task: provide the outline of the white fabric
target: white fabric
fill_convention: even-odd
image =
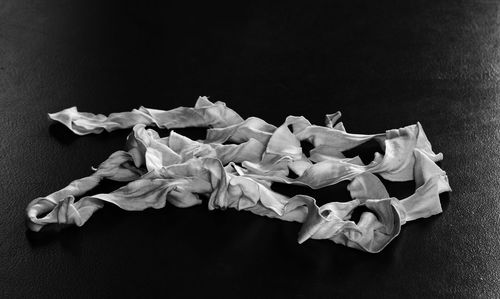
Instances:
[[[401,226],[409,221],[442,213],[439,193],[451,191],[446,174],[435,162],[443,158],[442,154],[434,153],[420,123],[380,134],[366,135],[347,133],[342,123],[335,124],[341,116],[340,112],[326,115],[326,126],[314,126],[303,117],[289,116],[281,126],[276,127],[256,117],[244,120],[222,102],[211,103],[206,97],[200,97],[193,108],[180,107],[169,111],[141,108],[130,112],[114,113],[107,116],[80,112],[74,107],[49,115],[51,119],[61,122],[76,134],[80,135],[133,127],[125,146],[126,151],[117,151],[99,166],[92,175],[74,181],[66,187],[45,197],[36,198],[27,207],[28,227],[37,232],[45,225],[54,223],[83,225],[106,202],[112,203],[125,210],[143,210],[147,208],[163,208],[167,202],[178,207],[188,207],[202,203],[199,194],[208,197],[208,209],[233,208],[252,212],[259,215],[303,223],[298,239],[300,244],[308,239],[328,239],[340,244],[369,252],[378,252],[400,233]],[[303,195],[288,197],[271,190],[273,182],[303,185],[317,189],[349,179],[348,189],[353,200],[346,202],[330,202],[318,207],[314,198]],[[370,164],[364,165],[359,157],[345,158],[343,152],[372,139],[376,140],[385,151],[384,155],[377,153]],[[162,138],[152,129],[146,129],[146,125],[155,125],[161,128],[179,128],[193,126],[209,127],[206,140],[194,141],[171,130],[169,137]],[[416,189],[414,194],[402,200],[391,197],[375,173],[390,181],[415,181]],[[98,194],[75,199],[93,189],[103,178],[130,183],[109,194]],[[303,154],[300,141],[310,141],[314,146],[310,158]],[[357,223],[351,220],[354,209],[364,205],[369,211],[364,212]],[[297,178],[290,178],[290,172],[294,172]],[[222,144],[228,140],[234,144]]]

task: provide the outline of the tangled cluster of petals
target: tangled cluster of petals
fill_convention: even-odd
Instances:
[[[200,97],[194,107],[180,107],[166,111],[140,107],[129,112],[113,113],[108,116],[79,112],[73,107],[48,116],[63,124],[76,134],[83,135],[126,128],[134,128],[127,138],[125,149],[112,153],[90,176],[75,180],[62,189],[47,196],[37,198],[29,203],[26,210],[29,229],[36,231],[49,224],[74,224],[81,227],[106,201],[128,211],[137,211],[149,208],[161,209],[168,202],[177,207],[189,207],[200,204],[207,197],[209,209],[235,208],[278,219],[303,223],[298,236],[298,243],[311,239],[328,239],[340,244],[373,253],[380,251],[400,233],[401,228],[406,222],[442,213],[439,193],[451,191],[446,174],[435,162],[442,160],[443,155],[434,153],[420,123],[374,135],[348,134],[339,120],[340,112],[326,115],[326,126],[312,125],[305,117],[289,116],[281,126],[277,127],[257,117],[242,118],[222,102],[211,103],[206,97]],[[314,198],[304,195],[286,196],[272,190],[271,185],[276,182],[306,186],[316,190],[345,180],[351,181],[347,187],[353,200],[346,202],[331,202],[318,206]],[[348,158],[342,153],[371,140],[378,142],[385,154],[376,153],[372,162],[365,165],[359,157]],[[415,193],[404,199],[391,198],[378,176],[390,181],[415,181]],[[166,138],[161,136],[147,125],[170,129],[190,127],[208,127],[206,139],[196,141],[172,131]],[[81,197],[98,185],[104,179],[129,183],[110,193]],[[357,222],[352,220],[353,211],[360,206],[367,207]],[[302,152],[301,141],[309,141],[314,147],[307,156]]]

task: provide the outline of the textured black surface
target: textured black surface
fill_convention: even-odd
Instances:
[[[31,1],[0,0],[0,204],[0,297],[50,297],[171,296],[209,295],[254,297],[258,296],[303,297],[500,297],[499,191],[500,179],[500,9],[497,1],[456,2],[442,1],[328,1],[312,4],[290,2],[245,6],[186,3],[182,6],[136,1]],[[444,214],[404,225],[400,236],[379,254],[368,254],[324,241],[296,242],[298,224],[277,221],[234,210],[208,212],[205,205],[187,209],[167,208],[128,213],[109,205],[94,215],[84,227],[34,234],[27,232],[24,223],[24,208],[31,199],[58,190],[74,179],[88,175],[91,168],[122,147],[128,130],[76,138],[62,126],[50,124],[45,114],[75,105],[82,111],[105,113],[129,110],[141,105],[163,109],[193,105],[198,95],[209,95],[214,100],[224,100],[244,117],[257,116],[279,125],[288,114],[302,115],[321,125],[324,114],[341,110],[348,132],[375,133],[421,121],[436,151],[444,152],[443,168],[448,172],[453,192],[443,198]],[[321,201],[335,200],[345,195],[339,188],[317,194]],[[100,191],[111,191],[117,185],[105,184]]]

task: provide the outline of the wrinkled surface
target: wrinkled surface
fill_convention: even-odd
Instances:
[[[250,211],[259,215],[303,223],[297,242],[302,243],[308,239],[329,239],[336,243],[373,253],[380,251],[400,233],[401,227],[405,222],[442,213],[439,193],[451,191],[446,173],[435,164],[444,155],[434,153],[420,123],[374,135],[347,134],[343,125],[336,126],[336,121],[341,117],[341,112],[325,115],[326,127],[313,125],[303,117],[289,116],[281,126],[275,127],[258,118],[243,119],[222,102],[211,103],[207,97],[200,97],[193,108],[182,107],[167,111],[142,108],[130,112],[112,113],[108,117],[79,111],[74,107],[48,115],[51,119],[61,122],[76,134],[83,135],[133,127],[133,131],[127,138],[126,151],[117,151],[99,166],[91,176],[74,181],[66,187],[50,195],[33,200],[27,207],[28,227],[36,232],[48,224],[75,224],[81,227],[106,201],[128,211],[137,211],[149,208],[163,208],[167,202],[177,207],[189,207],[203,203],[199,196],[208,197],[208,209],[222,209],[231,208]],[[302,185],[317,189],[345,181],[351,181],[347,188],[352,198],[350,202],[332,202],[318,206],[314,198],[299,194],[290,198],[270,189],[273,182]],[[344,158],[343,153],[372,139],[378,141],[385,154],[375,153],[374,160],[366,165],[358,158]],[[169,136],[162,138],[154,129],[145,129],[150,124],[169,129],[195,126],[210,127],[205,140],[195,141],[172,131]],[[415,181],[416,193],[404,199],[391,198],[381,181],[374,174],[393,181]],[[89,192],[104,179],[131,182],[111,193],[85,196],[75,202],[75,197]],[[301,147],[301,141],[309,141],[313,146],[311,158],[307,157]],[[350,219],[354,210],[362,206],[367,208],[356,222]],[[296,173],[297,178],[289,178],[290,172]]]

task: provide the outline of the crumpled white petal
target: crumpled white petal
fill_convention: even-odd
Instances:
[[[107,160],[100,164],[94,173],[90,176],[72,181],[68,186],[45,197],[39,197],[30,202],[27,207],[28,227],[34,231],[38,231],[45,225],[51,223],[62,223],[82,225],[92,214],[96,210],[103,206],[98,202],[94,201],[91,208],[79,201],[73,205],[75,196],[80,196],[84,194],[97,186],[104,178],[116,181],[125,182],[132,181],[140,178],[146,172],[133,166],[132,157],[129,153],[122,151],[117,151],[111,155]],[[82,209],[86,212],[80,212],[88,217],[82,220],[74,213]],[[70,217],[61,217],[66,212],[61,212],[61,208],[68,213],[72,212]],[[44,218],[38,216],[48,213]],[[73,208],[68,210],[68,206]]]
[[[137,124],[151,125],[154,124],[161,128],[209,127],[226,127],[230,125],[241,123],[243,120],[237,113],[230,109],[222,102],[211,103],[207,97],[200,97],[197,101],[194,108],[186,107],[180,107],[166,111],[141,107],[128,112],[112,113],[107,117],[101,114],[96,115],[91,113],[83,112],[78,112],[77,108],[73,107],[54,113],[48,115],[50,119],[61,122],[77,135],[84,135],[94,133],[100,133],[104,130],[110,132],[117,129],[130,128]]]
[[[313,125],[302,116],[289,116],[278,128],[255,116],[244,120],[222,102],[211,103],[206,97],[200,97],[193,108],[181,107],[165,111],[141,107],[130,112],[113,113],[108,116],[79,112],[73,107],[48,116],[65,125],[76,134],[81,135],[134,127],[127,139],[124,151],[115,152],[89,176],[72,182],[66,187],[45,197],[38,198],[29,203],[26,210],[29,229],[36,231],[49,224],[74,224],[81,227],[106,201],[128,211],[137,211],[149,208],[163,208],[167,202],[177,207],[188,207],[201,204],[206,197],[209,210],[232,208],[249,211],[258,215],[303,223],[298,236],[298,243],[311,239],[327,239],[339,244],[373,253],[381,251],[398,235],[406,222],[442,213],[439,193],[451,191],[446,174],[435,162],[442,160],[443,155],[434,153],[420,123],[379,134],[368,135],[347,133],[339,119],[342,113],[326,114],[325,127]],[[299,194],[289,197],[271,190],[273,182],[308,186],[314,189],[322,188],[345,180],[351,181],[347,187],[353,200],[346,202],[331,201],[319,207],[314,198]],[[344,152],[373,139],[379,143],[383,153],[375,153],[373,161],[365,165],[359,157],[346,158]],[[399,200],[391,196],[375,173],[389,181],[415,181],[415,194]],[[208,127],[206,139],[196,141],[172,131],[163,138],[155,130],[145,128],[152,125],[162,128]],[[105,178],[129,183],[108,194],[86,195]],[[300,145],[304,140],[314,145],[308,157]],[[353,214],[362,205],[365,209],[358,220],[352,218]]]

